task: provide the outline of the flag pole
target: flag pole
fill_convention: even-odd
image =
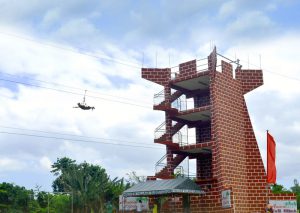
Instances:
[[[269,203],[269,188],[268,179],[267,177],[266,184],[266,202],[268,206]],[[266,168],[267,172],[266,173],[268,178],[268,136],[269,130],[266,130],[267,134],[267,159]]]

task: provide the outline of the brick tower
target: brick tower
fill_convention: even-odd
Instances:
[[[238,212],[242,213],[263,212],[268,198],[284,200],[295,199],[294,195],[273,195],[266,188],[266,174],[245,101],[244,95],[263,84],[263,75],[262,70],[243,70],[239,64],[218,54],[215,48],[207,58],[189,61],[181,64],[177,67],[160,69],[156,68],[142,68],[142,78],[149,80],[164,87],[163,91],[154,96],[154,110],[159,110],[165,112],[165,121],[156,129],[154,142],[166,145],[166,154],[157,164],[156,174],[147,178],[154,179],[158,178],[165,179],[173,178],[178,169],[178,165],[185,159],[196,159],[196,175],[195,180],[207,194],[200,196],[191,196],[189,201],[191,212]],[[191,144],[180,132],[183,127],[195,130],[195,142]],[[222,205],[221,193],[230,189],[231,206]],[[189,108],[182,98],[192,100],[193,106]],[[233,72],[233,63],[237,66]]]

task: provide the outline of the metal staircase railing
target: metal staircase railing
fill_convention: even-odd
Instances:
[[[159,93],[155,94],[154,95],[153,101],[155,106],[159,105],[163,102],[165,101],[165,94],[164,90],[160,91]]]
[[[171,103],[171,107],[180,111],[181,111],[182,105],[183,107],[182,103],[181,98],[178,98]]]
[[[162,170],[167,169],[167,165],[166,161],[167,155],[166,153],[155,165],[155,168],[156,174],[160,173]],[[177,166],[174,169],[174,174],[179,175],[184,175],[184,170],[183,166],[175,165],[173,166]]]
[[[180,145],[178,146],[183,146],[188,145],[188,139],[187,135],[184,135],[180,132],[182,131],[179,131],[175,134],[174,134],[172,138],[173,142],[173,143],[177,143]]]
[[[154,94],[153,100],[154,106],[157,106],[161,104],[166,101],[165,92],[164,90],[163,90],[158,93]],[[178,91],[175,91],[171,92],[171,93],[170,97],[166,97],[170,99],[169,101],[172,102],[172,105],[173,108],[177,108],[179,107],[173,107],[173,106],[176,106],[181,103],[179,102],[178,101],[178,97],[182,95],[182,92]]]
[[[156,173],[159,173],[162,169],[166,167],[167,163],[166,162],[167,154],[165,154],[155,165],[155,169]]]
[[[179,144],[179,146],[183,146],[188,144],[188,139],[187,135],[183,135],[180,130],[176,132],[171,132],[172,138],[172,142],[175,143]],[[156,140],[162,138],[166,133],[166,122],[163,122],[155,129],[154,134],[154,139]],[[172,127],[173,128],[175,127],[177,123],[175,124],[173,124]],[[171,131],[177,131],[175,130],[177,129],[173,130]]]
[[[162,137],[166,132],[166,123],[164,122],[162,123],[155,129],[154,134],[154,139],[158,139]]]

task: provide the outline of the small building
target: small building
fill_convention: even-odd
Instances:
[[[203,195],[204,191],[193,181],[187,178],[178,177],[173,179],[151,180],[144,182],[139,183],[128,189],[123,193],[123,197],[150,197],[150,210],[154,208],[154,205],[157,205],[157,211],[160,212],[164,211],[165,212],[172,212],[172,213],[184,211],[185,212],[190,212],[190,195]],[[178,206],[178,201],[182,201],[182,206]],[[162,210],[164,205],[166,208]]]

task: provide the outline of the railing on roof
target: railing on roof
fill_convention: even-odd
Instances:
[[[241,67],[240,60],[238,59],[233,60],[219,53],[217,53],[217,55],[216,60],[217,58],[216,69],[217,71],[221,71],[221,60],[222,60],[234,65],[233,70],[235,70],[238,66],[239,68]],[[203,72],[208,70],[208,58],[202,58],[196,60],[196,71],[199,72]],[[179,65],[169,68],[171,69],[171,79],[175,79],[179,74],[180,73],[179,69]]]
[[[208,59],[206,58],[200,58],[202,59],[197,59],[196,62],[196,70],[197,74],[199,72],[203,72],[208,70]],[[169,68],[171,69],[171,79],[174,79],[180,74],[179,65]]]
[[[221,70],[222,68],[221,61],[224,61],[233,65],[233,71],[237,69],[235,68],[240,68],[243,66],[240,64],[240,60],[238,59],[233,60],[221,54],[217,53],[217,61],[216,70],[220,72],[223,70]],[[234,77],[235,76],[235,72],[233,72]]]

